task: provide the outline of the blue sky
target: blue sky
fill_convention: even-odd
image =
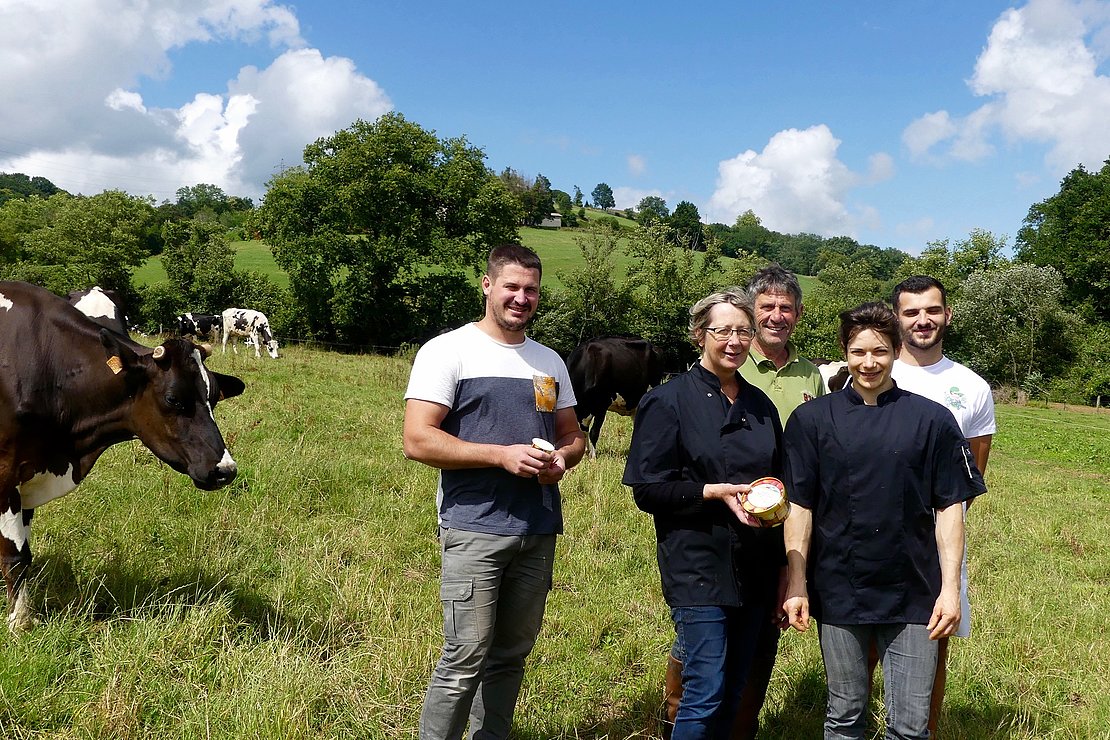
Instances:
[[[1030,206],[1056,192],[1061,178],[1080,163],[1097,170],[1110,154],[1110,1],[1037,0],[1021,3],[943,0],[586,4],[331,1],[289,5],[261,0],[6,0],[0,8],[0,170],[44,176],[72,192],[94,193],[110,187],[172,200],[178,187],[204,182],[259,199],[271,174],[300,161],[305,143],[392,109],[442,136],[463,136],[485,150],[490,168],[545,175],[557,189],[590,191],[601,181],[613,187],[619,207],[634,206],[648,194],[696,203],[705,221],[731,222],[749,208],[775,230],[851,236],[862,242],[918,252],[931,240],[964,238],[977,227],[1014,238]]]

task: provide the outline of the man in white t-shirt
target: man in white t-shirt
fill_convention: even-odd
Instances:
[[[902,347],[893,367],[892,376],[899,387],[928,398],[947,407],[953,414],[970,447],[980,472],[985,473],[993,436],[996,430],[993,396],[987,382],[967,367],[943,356],[943,339],[952,317],[952,309],[947,306],[945,289],[939,281],[929,276],[915,276],[902,281],[893,289],[892,304],[901,327]],[[948,638],[943,638],[939,643],[938,663],[929,723],[930,735],[935,737],[945,687]],[[962,637],[970,635],[970,606],[967,593],[967,563],[965,551],[961,567],[961,622],[955,635]]]
[[[527,658],[537,638],[551,582],[555,542],[563,524],[558,481],[581,459],[586,445],[575,414],[575,399],[566,366],[558,354],[524,335],[539,301],[541,265],[536,253],[518,244],[503,244],[491,250],[481,285],[486,301],[484,318],[426,342],[416,356],[406,394],[403,440],[406,457],[440,469],[438,493],[444,645],[428,686],[419,725],[420,740],[459,740],[469,723],[471,737],[507,738]]]

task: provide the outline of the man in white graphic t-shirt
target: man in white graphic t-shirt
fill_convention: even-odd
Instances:
[[[985,473],[993,436],[996,430],[993,396],[987,382],[967,367],[943,356],[943,339],[952,317],[952,309],[947,306],[945,289],[941,282],[930,276],[915,276],[902,281],[893,289],[892,304],[900,324],[902,345],[891,374],[899,387],[928,398],[947,407],[952,413],[969,444],[980,472]],[[935,737],[945,687],[948,638],[943,638],[939,644],[938,662],[929,722],[930,735]],[[961,567],[961,623],[955,635],[962,637],[970,635],[970,607],[967,594],[967,564],[966,549]]]

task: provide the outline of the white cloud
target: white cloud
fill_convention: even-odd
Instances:
[[[627,158],[627,164],[630,174],[634,176],[641,176],[646,170],[646,160],[642,155],[636,154],[630,154]]]
[[[762,152],[748,150],[731,159],[719,162],[716,188],[706,207],[706,221],[732,224],[738,215],[752,209],[767,228],[788,233],[809,232],[825,235],[854,234],[856,222],[843,202],[849,190],[862,180],[836,157],[840,142],[824,124],[803,130],[789,129],[774,134]],[[871,160],[873,175],[880,176],[892,172],[892,163],[887,155],[879,155]]]
[[[938,111],[923,116],[914,121],[903,131],[902,138],[903,142],[910,151],[911,156],[918,157],[924,155],[937,144],[954,136],[957,132],[957,127],[952,121],[947,111]]]
[[[293,11],[270,0],[200,0],[190,3],[167,0],[8,0],[0,10],[0,101],[0,170],[42,174],[67,190],[89,193],[112,186],[171,200],[178,187],[204,182],[218,185],[230,193],[260,197],[269,176],[282,164],[299,164],[304,145],[362,118],[372,120],[393,107],[377,83],[358,72],[350,59],[325,56],[305,46]],[[141,95],[143,80],[174,80],[170,52],[187,44],[230,43],[273,46],[275,59],[267,68],[229,69],[227,89],[190,90],[172,108],[150,106]]]
[[[869,156],[868,163],[867,183],[872,184],[883,182],[893,178],[895,171],[895,166],[893,157],[883,151]]]
[[[1046,162],[1055,175],[1081,164],[1098,168],[1110,150],[1110,77],[1097,72],[1110,50],[1110,5],[1079,0],[1032,0],[1023,7],[1006,10],[995,23],[967,85],[973,94],[990,100],[964,117],[954,117],[945,110],[927,114],[908,125],[902,139],[913,156],[931,155],[969,161],[979,160],[995,152],[991,137],[1000,136],[1010,142],[1035,142],[1047,145]]]

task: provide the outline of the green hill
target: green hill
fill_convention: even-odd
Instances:
[[[583,233],[576,229],[545,229],[522,227],[519,231],[521,243],[537,252],[544,262],[544,284],[548,289],[564,287],[560,276],[581,266],[581,253],[575,238]],[[232,241],[231,245],[235,252],[235,268],[241,270],[253,270],[268,276],[274,283],[283,288],[289,287],[288,275],[278,267],[268,246],[260,240]],[[135,285],[148,285],[168,280],[159,255],[148,259],[134,274]],[[618,273],[623,277],[630,260],[622,251],[613,256]],[[816,277],[798,276],[804,292],[809,292],[816,284]],[[622,217],[613,216],[623,225],[635,227],[635,222]],[[586,210],[593,218],[609,214],[593,209]]]

